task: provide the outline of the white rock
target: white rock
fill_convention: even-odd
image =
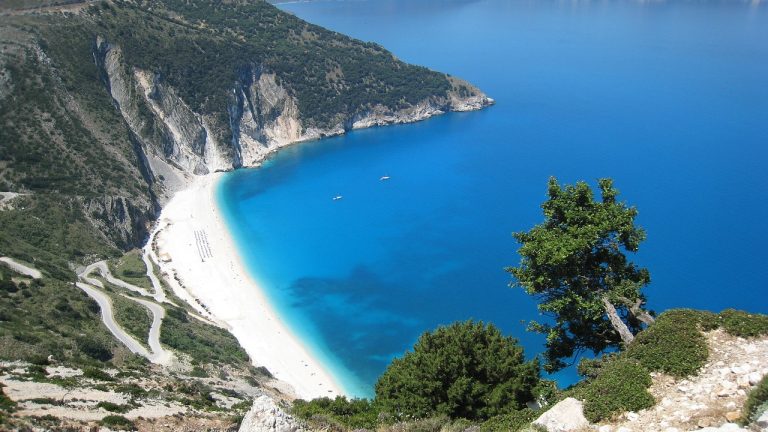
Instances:
[[[245,416],[238,431],[241,432],[298,432],[303,430],[293,418],[278,407],[272,399],[266,396],[260,396],[254,400],[252,407]]]
[[[632,430],[626,427],[622,427],[624,426],[620,427],[619,427],[616,432],[632,432]]]
[[[749,431],[740,427],[736,424],[732,423],[726,423],[719,427],[709,427],[698,429],[698,432],[749,432]]]
[[[745,365],[735,365],[730,367],[731,371],[731,372],[735,374],[740,375],[747,373],[748,373],[750,368],[746,367],[743,366]]]
[[[761,374],[757,372],[753,372],[747,375],[747,377],[750,385],[754,385],[753,386],[758,384],[762,378]]]
[[[664,428],[664,432],[679,432],[681,431],[677,428],[673,427],[669,427],[665,429]]]
[[[608,425],[603,425],[598,428],[598,432],[612,432],[612,427]]]
[[[767,410],[757,419],[756,423],[763,431],[768,430],[768,410]]]
[[[750,386],[749,379],[747,375],[742,375],[737,378],[737,385],[742,388],[746,388]]]
[[[543,426],[550,432],[567,432],[576,431],[589,425],[589,423],[583,415],[583,403],[573,398],[567,398],[555,405],[549,410],[532,423]]]
[[[634,412],[629,412],[626,414],[626,418],[631,422],[634,422],[638,420],[639,420],[640,416],[638,413]]]

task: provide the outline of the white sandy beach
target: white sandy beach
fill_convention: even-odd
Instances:
[[[176,194],[162,211],[156,233],[156,256],[163,272],[168,274],[175,293],[197,307],[203,306],[215,320],[226,325],[249,354],[256,366],[264,366],[278,379],[292,386],[296,396],[306,399],[323,396],[334,397],[343,393],[341,389],[281,320],[267,301],[261,289],[249,275],[240,260],[233,241],[216,204],[215,187],[222,174],[216,173],[196,178],[189,188]],[[178,277],[180,284],[173,278],[174,274]]]

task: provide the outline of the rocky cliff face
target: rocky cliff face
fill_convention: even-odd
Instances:
[[[465,82],[452,78],[452,84],[464,88],[464,96],[454,91],[443,97],[430,97],[413,106],[399,110],[393,110],[380,105],[344,118],[337,124],[328,128],[305,127],[296,99],[279,81],[277,75],[253,64],[242,69],[232,86],[226,115],[229,125],[223,125],[213,116],[195,112],[179,97],[176,90],[164,82],[162,76],[133,67],[125,63],[120,47],[98,36],[94,49],[94,58],[102,73],[103,80],[121,114],[136,140],[140,158],[146,162],[147,180],[155,185],[161,202],[167,199],[176,191],[185,187],[193,176],[243,167],[257,166],[271,153],[287,145],[345,133],[350,130],[382,125],[415,122],[450,111],[466,111],[480,109],[492,104],[493,100]],[[230,137],[220,132],[228,130]]]

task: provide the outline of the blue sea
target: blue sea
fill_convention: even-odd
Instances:
[[[650,270],[653,282],[645,289],[652,310],[687,307],[718,311],[730,307],[768,314],[768,11],[766,3],[734,1],[364,0],[291,3],[279,7],[308,21],[388,48],[400,59],[465,78],[497,100],[496,106],[478,112],[449,114],[415,124],[359,130],[345,136],[293,146],[278,153],[262,168],[231,172],[220,185],[217,196],[245,261],[277,310],[352,396],[372,396],[374,383],[391,359],[407,351],[422,332],[458,320],[474,319],[491,322],[521,341],[529,358],[542,351],[543,338],[525,331],[525,322],[539,317],[535,300],[509,285],[511,278],[502,268],[519,262],[511,232],[526,230],[543,220],[540,205],[545,199],[548,176],[567,182],[613,177],[624,201],[640,209],[637,221],[649,235],[633,259]],[[554,376],[565,386],[577,378],[572,367]]]

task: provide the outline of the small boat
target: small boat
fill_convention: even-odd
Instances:
[[[385,181],[390,179],[390,176],[386,175],[385,175],[381,177],[380,176],[380,181]]]
[[[341,200],[344,197],[341,195],[337,195],[332,198],[333,201]]]

